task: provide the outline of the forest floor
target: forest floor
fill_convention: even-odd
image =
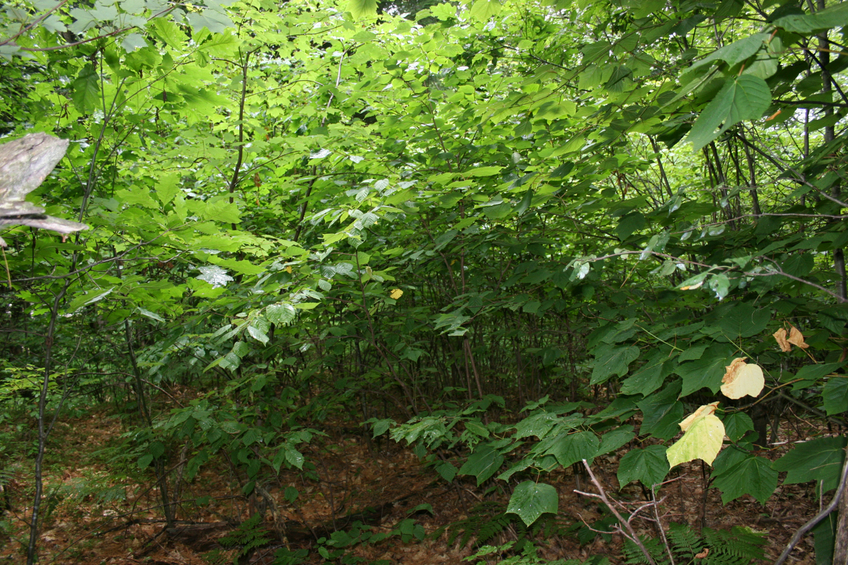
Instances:
[[[50,438],[45,468],[44,520],[39,545],[41,564],[167,564],[270,563],[293,564],[347,563],[424,565],[429,564],[463,564],[475,552],[480,535],[488,536],[487,544],[498,545],[524,537],[536,546],[540,560],[581,559],[602,555],[614,563],[623,563],[621,537],[596,534],[587,526],[605,518],[597,501],[574,492],[596,490],[587,478],[568,469],[544,478],[558,489],[560,515],[541,532],[526,532],[519,522],[502,520],[509,494],[500,488],[477,487],[474,481],[458,477],[449,485],[430,467],[422,465],[411,449],[390,442],[374,443],[353,422],[326,422],[319,428],[325,433],[302,450],[320,480],[306,478],[303,473],[283,469],[273,483],[264,485],[272,503],[258,501],[252,509],[264,508],[264,521],[251,531],[236,528],[250,515],[250,501],[241,495],[240,484],[225,464],[204,466],[195,479],[180,488],[176,528],[166,531],[152,472],[142,473],[121,456],[125,430],[120,419],[104,409],[58,423]],[[746,526],[767,534],[766,560],[773,563],[795,531],[817,512],[818,504],[810,485],[782,485],[765,507],[747,495],[723,506],[717,489],[704,490],[704,468],[697,462],[669,475],[676,479],[661,490],[663,520],[718,529]],[[10,508],[0,519],[0,564],[24,562],[27,527],[34,485],[32,469],[21,461],[10,485]],[[609,495],[624,501],[644,501],[643,489],[631,484],[619,493],[615,473],[621,453],[597,458],[592,468]],[[780,446],[765,454],[772,459],[781,455],[788,444],[807,439],[804,427],[786,424]],[[799,545],[788,563],[815,564],[811,536]],[[380,533],[393,534],[380,541],[344,544]],[[474,559],[471,563],[497,563],[491,556]],[[294,503],[286,501],[293,493],[291,486],[299,491]],[[359,530],[353,528],[356,520],[367,526]],[[240,544],[228,547],[227,538]],[[254,540],[259,547],[245,549]],[[303,560],[293,559],[300,550]],[[324,559],[335,551],[335,559]]]

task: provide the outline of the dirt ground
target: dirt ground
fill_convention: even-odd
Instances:
[[[302,563],[460,564],[475,551],[477,534],[487,525],[501,525],[488,533],[487,544],[500,545],[525,534],[515,523],[498,523],[510,497],[501,484],[480,486],[460,476],[448,484],[405,447],[386,441],[375,443],[345,422],[328,423],[321,430],[328,434],[303,449],[318,478],[284,469],[275,480],[264,485],[264,496],[244,497],[239,482],[225,463],[205,466],[193,480],[179,487],[175,528],[166,530],[152,473],[140,483],[136,471],[126,466],[114,451],[124,431],[118,418],[102,412],[59,423],[51,437],[45,475],[44,523],[39,543],[41,563],[77,564],[187,564],[234,563],[270,564],[279,550],[308,552]],[[723,530],[742,525],[767,534],[766,557],[773,563],[795,531],[819,510],[811,485],[781,485],[766,507],[747,495],[723,507],[718,490],[703,488],[710,472],[697,461],[669,474],[672,480],[660,491],[663,520]],[[601,554],[614,563],[622,562],[621,537],[595,534],[588,527],[604,516],[597,501],[573,491],[594,492],[594,487],[585,477],[569,468],[544,478],[558,490],[560,514],[544,531],[526,534],[543,559],[585,559]],[[0,563],[23,563],[33,485],[31,469],[21,461],[10,485],[10,508],[2,518],[6,526],[0,529]],[[646,499],[641,487],[632,483],[619,493],[615,475],[622,452],[595,459],[592,470],[611,497],[634,505]],[[394,533],[383,540],[344,547],[344,558],[333,561],[319,554],[319,545],[325,552],[334,549],[315,540],[334,539],[334,531],[349,531],[356,520],[366,525],[363,537]],[[258,511],[265,518],[255,529],[267,543],[244,551],[248,538],[238,538],[237,525]],[[805,440],[813,429],[787,425],[778,447],[763,454],[778,458],[793,442]],[[789,563],[815,564],[811,536],[795,549]],[[633,524],[647,532],[652,526],[638,519]],[[455,523],[466,524],[467,528],[445,528]],[[226,546],[235,535],[239,544]]]

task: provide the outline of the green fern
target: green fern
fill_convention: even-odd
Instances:
[[[258,528],[262,522],[262,518],[261,514],[255,514],[240,524],[238,528],[218,540],[218,543],[225,548],[240,548],[237,554],[234,558],[233,563],[237,563],[239,558],[249,555],[254,550],[268,544],[271,540],[264,537],[265,532]]]
[[[627,538],[622,550],[625,561],[628,565],[633,565],[649,563],[649,561],[639,547]],[[642,543],[648,551],[655,562],[659,564],[668,562],[662,542],[658,539],[645,536],[640,537]]]
[[[548,518],[538,520],[529,528],[514,514],[507,514],[504,504],[494,501],[484,501],[471,509],[467,518],[443,526],[435,531],[430,537],[435,540],[448,531],[448,544],[452,544],[459,538],[461,546],[466,546],[472,539],[476,548],[491,542],[494,538],[508,529],[515,538],[516,550],[520,552],[528,541],[537,536],[548,538],[566,533],[562,523]]]
[[[675,555],[682,560],[691,560],[702,551],[704,545],[704,541],[693,528],[683,524],[671,523],[666,534],[670,545],[674,548]]]
[[[691,526],[671,523],[666,534],[675,561],[679,563],[688,563],[696,560],[703,565],[747,565],[756,560],[765,560],[763,547],[766,542],[764,536],[742,527],[735,527],[730,531],[705,528],[700,535]],[[659,538],[645,537],[641,540],[655,562],[661,565],[668,563],[668,552]],[[631,565],[647,563],[648,561],[641,549],[630,540],[626,540],[623,550],[623,556],[627,564]]]
[[[537,555],[537,548],[531,543],[526,543],[519,552],[514,542],[509,542],[498,547],[486,545],[482,547],[474,554],[463,559],[466,561],[471,562],[475,565],[483,565],[491,563],[491,559],[498,559],[498,565],[609,565],[609,560],[601,556],[594,556],[585,561],[574,559],[560,559],[553,561],[545,560]],[[514,555],[499,560],[499,556],[514,553]],[[484,561],[474,561],[483,557]]]
[[[504,505],[494,501],[485,501],[472,508],[467,518],[444,526],[433,533],[431,537],[436,538],[442,535],[445,531],[449,531],[448,544],[452,544],[460,537],[460,545],[464,546],[473,538],[476,546],[483,545],[512,525],[520,539],[526,536],[526,526],[512,514],[506,514]]]
[[[0,512],[11,509],[11,497],[9,491],[9,486],[14,476],[14,472],[11,466],[6,467],[0,467]]]
[[[707,547],[712,548],[703,565],[719,565],[741,563],[748,563],[754,560],[765,560],[765,554],[763,548],[766,543],[765,537],[745,527],[737,526],[728,531],[704,529],[703,534]]]

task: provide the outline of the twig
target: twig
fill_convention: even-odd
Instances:
[[[587,461],[583,458],[582,462],[588,473],[591,481],[595,486],[600,494],[587,493],[576,490],[573,492],[586,496],[600,499],[620,522],[619,531],[626,537],[639,547],[643,554],[651,565],[656,565],[655,561],[631,525],[629,520],[624,520],[615,507],[615,506],[608,498],[603,488],[593,473]],[[627,533],[620,529],[622,526],[627,529]]]
[[[664,529],[659,512],[659,503],[656,498],[656,490],[659,485],[653,484],[651,489],[652,499],[654,503],[654,512],[656,520],[657,528],[661,536],[669,558],[670,565],[675,565],[672,551],[666,535]]]

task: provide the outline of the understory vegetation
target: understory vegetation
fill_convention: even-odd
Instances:
[[[52,217],[83,223],[61,236],[11,192],[0,190],[3,259],[0,369],[0,558],[16,562],[100,562],[80,545],[108,534],[121,536],[114,563],[189,550],[209,563],[590,563],[847,563],[848,276],[845,268],[848,81],[848,3],[776,0],[493,0],[378,3],[374,0],[12,1],[0,7],[0,145],[40,131],[70,142],[60,162],[28,199]],[[61,545],[55,533],[74,526],[81,534]],[[800,521],[790,530],[780,529],[789,511]],[[387,557],[386,547],[422,554]]]

